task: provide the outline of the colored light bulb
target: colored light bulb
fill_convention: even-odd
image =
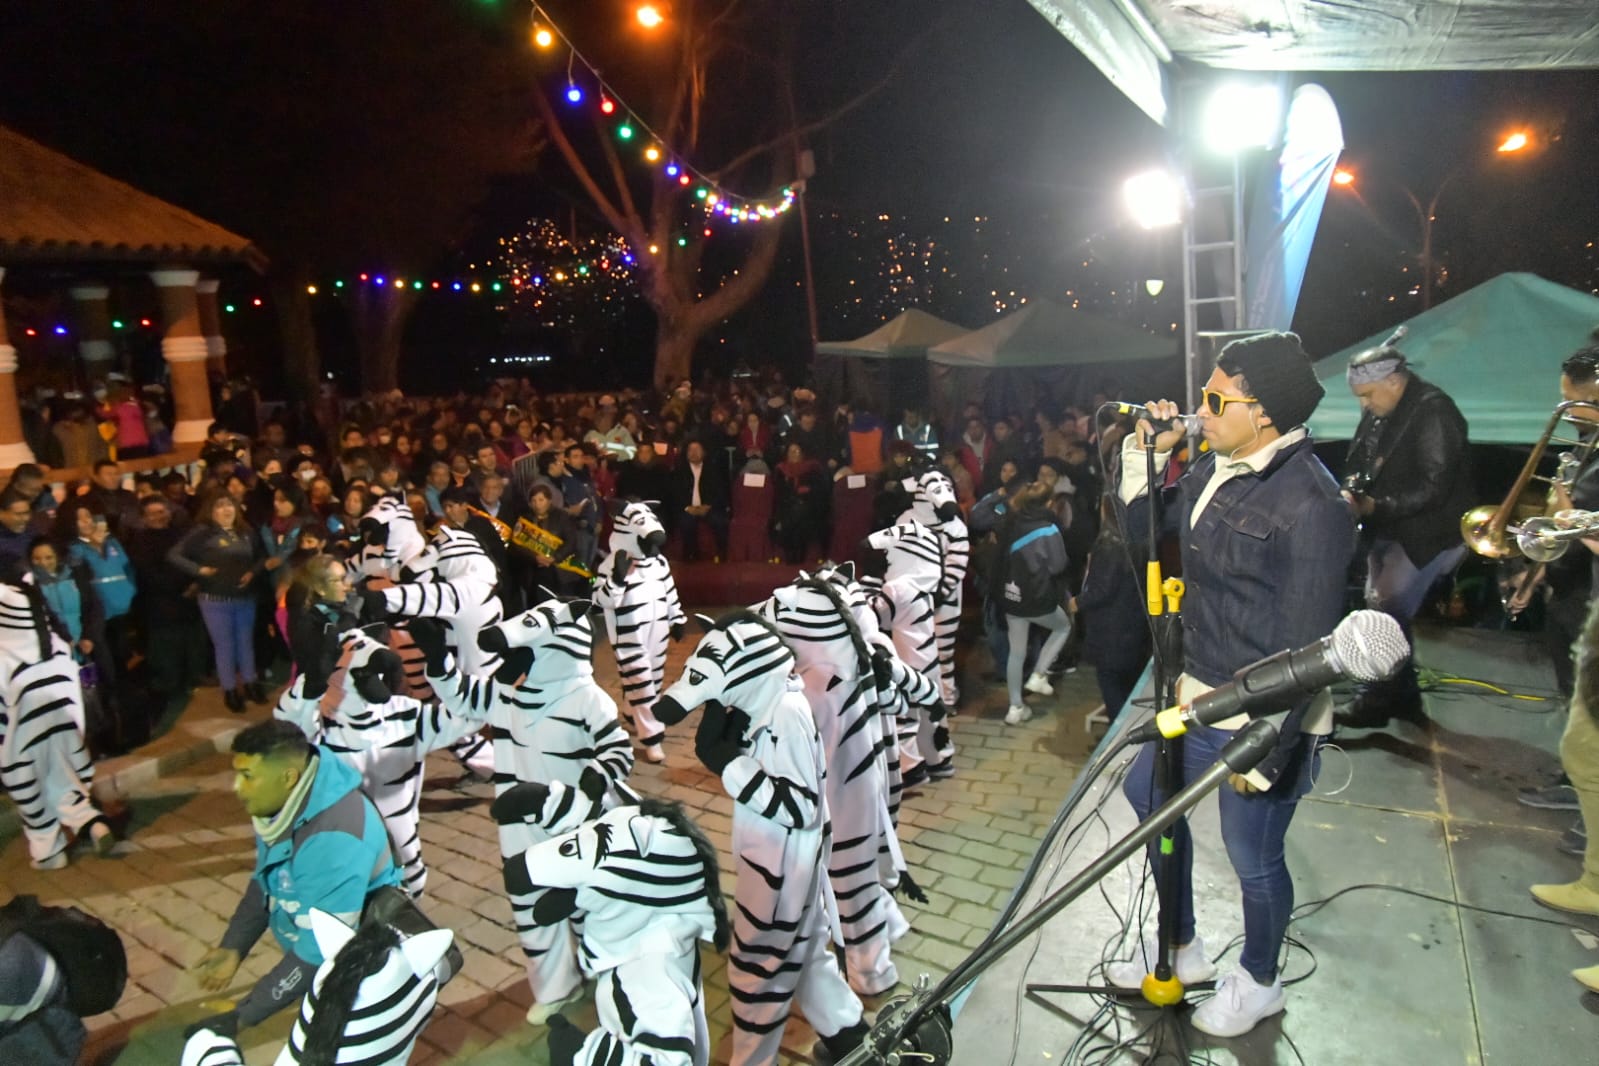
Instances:
[[[616,105],[613,100],[607,97],[602,97],[600,104],[600,109],[603,114],[609,115],[614,113]]]
[[[583,98],[583,92],[578,86],[570,84],[565,94],[568,102],[575,105],[581,102]]]
[[[623,123],[617,130],[618,137],[624,141],[633,139],[634,131],[631,125]]]

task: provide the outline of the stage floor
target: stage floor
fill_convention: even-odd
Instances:
[[[1288,989],[1288,1010],[1238,1040],[1214,1040],[1182,1024],[1191,1059],[1202,1062],[1342,1064],[1584,1064],[1599,1061],[1599,996],[1585,994],[1568,971],[1599,962],[1599,920],[1569,919],[1578,930],[1460,909],[1454,905],[1383,890],[1357,889],[1293,924],[1289,932],[1310,950],[1289,950],[1286,978],[1316,972]],[[1574,879],[1580,860],[1556,851],[1556,842],[1575,814],[1528,809],[1515,801],[1518,787],[1547,781],[1566,716],[1563,703],[1513,700],[1473,684],[1444,684],[1426,694],[1429,722],[1374,731],[1343,731],[1325,755],[1318,785],[1300,806],[1286,844],[1300,905],[1364,882],[1399,887],[1479,907],[1564,923],[1567,917],[1533,903],[1527,885]],[[979,979],[956,1017],[956,1063],[1143,1062],[1150,1054],[1147,1040],[1133,1050],[1111,1048],[1118,1036],[1094,1040],[1077,1059],[1072,1046],[1100,1005],[1086,996],[1028,997],[1026,983],[1087,983],[1123,920],[1134,904],[1144,866],[1141,859],[1113,874]],[[1526,693],[1552,695],[1553,675],[1540,643],[1517,634],[1439,628],[1420,634],[1420,661],[1425,669]],[[1194,878],[1199,930],[1212,957],[1242,932],[1236,880],[1221,848],[1214,800],[1205,800],[1192,820],[1197,841]],[[1134,824],[1116,785],[1124,758],[1091,790],[1071,823],[1099,808],[1074,848],[1060,847],[1027,899],[1028,905],[1062,883]],[[1156,1019],[1152,1010],[1119,1009],[1119,1036],[1129,1038]],[[1158,1062],[1185,1061],[1171,1044]],[[1221,962],[1222,973],[1237,961],[1235,945]],[[1132,940],[1111,959],[1131,956]]]

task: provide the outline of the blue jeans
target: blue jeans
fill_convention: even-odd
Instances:
[[[257,680],[253,635],[256,607],[253,598],[215,598],[202,595],[199,599],[200,612],[214,647],[219,684],[224,691],[232,690],[238,683],[249,684]]]
[[[1445,549],[1418,569],[1397,542],[1384,539],[1375,539],[1369,551],[1365,598],[1367,607],[1390,614],[1407,626],[1418,611],[1427,592],[1441,576],[1454,570],[1465,556],[1467,550],[1464,544]]]
[[[1240,965],[1258,982],[1269,985],[1276,978],[1280,951],[1294,904],[1294,889],[1284,856],[1284,840],[1299,799],[1310,790],[1320,749],[1310,756],[1290,762],[1283,777],[1268,791],[1241,796],[1226,782],[1219,791],[1221,834],[1242,889],[1245,935]],[[1174,900],[1176,944],[1188,944],[1196,937],[1192,890],[1192,843],[1186,819],[1175,826],[1173,860],[1178,866]],[[1200,725],[1191,729],[1183,739],[1183,768],[1178,787],[1201,774],[1235,733]],[[1153,777],[1158,746],[1146,745],[1133,762],[1124,783],[1124,793],[1141,820],[1167,797],[1156,793]],[[1149,849],[1151,866],[1157,869],[1161,861],[1158,839]],[[1317,743],[1320,738],[1308,737],[1305,744]]]

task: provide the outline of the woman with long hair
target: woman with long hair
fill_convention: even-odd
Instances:
[[[202,505],[194,529],[169,552],[168,559],[175,567],[197,580],[200,611],[214,647],[217,673],[229,711],[243,713],[246,699],[264,705],[268,696],[257,675],[253,636],[256,606],[252,585],[264,565],[261,541],[244,521],[241,509],[230,495],[221,494]]]
[[[117,746],[126,750],[148,740],[150,727],[143,708],[132,706],[130,701],[122,699],[119,687],[132,657],[132,607],[137,587],[133,566],[125,547],[109,530],[108,517],[79,498],[61,512],[73,519],[75,536],[66,546],[65,556],[73,567],[82,567],[89,580],[103,628],[103,639],[93,655],[98,677],[100,699],[117,728]]]

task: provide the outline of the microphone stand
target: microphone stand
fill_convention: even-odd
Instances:
[[[1136,852],[1169,829],[1206,796],[1221,786],[1230,773],[1247,773],[1273,749],[1278,729],[1268,718],[1255,719],[1227,743],[1214,763],[1171,797],[1131,831],[991,943],[956,966],[937,986],[928,991],[922,983],[910,998],[896,1000],[882,1008],[876,1024],[860,1046],[838,1062],[838,1066],[868,1066],[875,1063],[924,1063],[935,1066],[947,1063],[951,1047],[947,1004],[983,971],[1038,930]],[[1028,991],[1081,991],[1076,986],[1028,985]]]

